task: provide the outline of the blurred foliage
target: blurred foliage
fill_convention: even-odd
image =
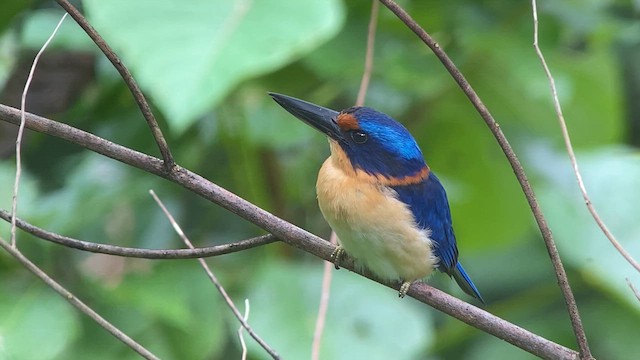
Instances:
[[[199,0],[190,2],[188,6],[177,6],[173,0],[153,1],[105,1],[87,0],[83,2],[94,26],[114,47],[122,50],[123,59],[136,74],[142,85],[146,87],[160,109],[167,115],[169,125],[178,133],[184,130],[223,98],[232,87],[242,80],[274,69],[308,51],[337,33],[344,14],[338,1],[303,0],[294,2],[245,0],[235,2]],[[288,20],[274,22],[279,17]]]
[[[327,359],[350,359],[359,358],[366,354],[368,359],[415,358],[434,340],[433,326],[428,312],[416,301],[400,302],[396,293],[364,281],[351,273],[341,272],[333,277],[331,299],[325,326],[326,330],[321,353]],[[253,281],[249,295],[252,310],[251,323],[259,334],[285,358],[304,359],[309,357],[312,344],[312,337],[301,338],[300,334],[313,334],[320,297],[322,278],[322,267],[310,264],[300,265],[286,265],[281,262],[269,262],[255,271],[259,274]],[[260,358],[266,359],[271,358],[252,343],[252,351]],[[282,331],[283,326],[287,327],[288,331]],[[301,278],[300,273],[306,274]]]
[[[177,162],[273,213],[324,237],[330,233],[316,206],[314,186],[318,168],[329,152],[324,138],[277,107],[265,93],[275,90],[340,110],[354,103],[362,74],[370,1],[194,1],[185,6],[173,1],[86,1],[82,4],[91,21],[123,59],[153,103]],[[414,133],[431,167],[440,175],[449,193],[462,260],[487,301],[487,310],[561,344],[576,348],[570,323],[543,244],[519,186],[499,147],[467,99],[428,49],[388,11],[381,7],[373,76],[366,103],[401,120]],[[521,157],[551,225],[574,290],[595,356],[602,359],[633,359],[640,351],[637,340],[640,306],[624,279],[640,287],[640,276],[616,253],[586,211],[565,153],[544,74],[532,48],[532,22],[529,2],[469,1],[401,1],[406,10],[432,34],[453,59],[493,113]],[[637,121],[630,111],[640,77],[626,76],[627,54],[640,46],[639,2],[607,0],[588,1],[548,0],[540,2],[540,43],[555,76],[568,124],[592,201],[619,240],[639,259],[640,162],[636,149],[624,143],[640,135],[629,131]],[[175,248],[183,246],[147,192],[153,187],[197,246],[219,244],[260,234],[260,229],[172,184],[60,140],[28,132],[24,143],[19,215],[45,229],[88,241],[153,248]],[[226,359],[239,357],[238,325],[196,262],[131,260],[83,253],[55,246],[19,233],[19,246],[29,257],[117,326],[164,359]],[[398,301],[395,292],[343,271],[335,273],[322,353],[325,359],[384,358],[482,359],[493,358],[528,359],[532,356],[504,342],[409,300]],[[308,358],[319,297],[322,262],[280,243],[208,260],[239,307],[246,297],[251,303],[250,323],[278,351],[290,359]],[[138,356],[50,291],[5,254],[0,252],[0,359],[134,359]],[[69,18],[48,52],[62,55],[80,51],[95,56],[95,76],[65,112],[44,114],[137,150],[156,155],[159,151],[120,76]],[[28,61],[50,33],[61,13],[53,2],[0,2],[0,83],[12,78],[19,62]],[[15,165],[12,156],[0,160],[0,207],[9,210]],[[468,300],[445,276],[435,275],[428,282]],[[267,358],[247,335],[251,358]],[[8,239],[8,225],[0,222],[0,236]],[[47,85],[53,95],[65,78]]]

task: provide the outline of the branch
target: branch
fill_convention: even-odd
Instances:
[[[80,311],[88,316],[106,330],[119,340],[146,359],[157,360],[159,359],[152,353],[109,322],[80,300],[72,293],[65,288],[50,277],[36,265],[23,255],[18,249],[11,246],[0,237],[0,247],[6,251],[25,267],[66,300]]]
[[[247,308],[247,314],[243,317],[217,278],[208,266],[203,258],[197,258],[209,278],[221,295],[235,316],[250,335],[273,359],[279,360],[280,356],[250,327],[246,320],[248,313],[248,305]],[[171,214],[153,190],[149,190],[151,195],[160,207],[168,219],[177,234],[190,249],[194,249],[193,245]],[[246,348],[243,340],[242,342],[243,350],[243,354],[246,354]]]
[[[528,180],[522,165],[514,151],[499,126],[477,94],[463,75],[436,41],[422,28],[411,17],[408,13],[392,0],[379,0],[402,21],[431,49],[451,75],[479,113],[493,134],[508,160],[523,191],[539,228],[555,271],[558,283],[563,294],[579,349],[582,355],[587,356],[590,352],[585,333],[574,296],[572,291],[558,251],[555,244],[551,231],[541,210],[534,192]]]
[[[16,248],[16,224],[18,197],[20,181],[22,169],[21,152],[22,154],[22,142],[25,123],[24,114],[26,107],[26,100],[29,88],[31,84],[35,71],[36,67],[41,56],[49,44],[55,36],[60,27],[68,14],[64,14],[58,22],[56,26],[48,38],[39,50],[36,55],[31,66],[21,97],[21,120],[16,140],[16,171],[14,183],[12,202],[12,211],[10,235],[10,242],[12,247]]]
[[[588,210],[604,234],[618,252],[640,273],[640,265],[622,245],[618,241],[608,228],[597,212],[589,197],[581,174],[578,165],[560,103],[557,92],[555,81],[547,64],[538,42],[538,21],[536,0],[532,0],[532,7],[534,26],[534,41],[533,45],[537,55],[540,60],[549,83],[555,111],[559,122],[566,149],[567,150],[578,185]]]
[[[640,300],[640,293],[635,287],[632,283],[629,278],[626,278],[627,283],[631,290],[638,300],[639,302]]]
[[[377,0],[372,0],[372,5],[369,24],[368,25],[367,45],[364,66],[364,70],[356,102],[356,106],[364,106],[367,91],[373,68],[373,60],[375,45],[375,40],[377,21],[379,10],[379,4]]]
[[[65,9],[95,43],[118,71],[130,90],[150,129],[164,161],[164,167],[167,172],[171,171],[175,163],[167,143],[144,95],[132,75],[124,64],[105,41],[76,8],[66,0],[56,0],[60,6]]]
[[[36,265],[27,258],[17,249],[16,242],[16,229],[18,194],[22,168],[21,155],[23,134],[26,123],[26,115],[25,111],[27,95],[39,60],[45,50],[54,37],[67,16],[66,12],[58,22],[55,28],[46,41],[37,53],[31,66],[21,97],[20,123],[16,141],[16,171],[13,191],[12,210],[9,221],[11,225],[11,235],[10,244],[5,242],[0,236],[0,246],[40,279],[46,284],[79,310],[85,314],[133,350],[146,359],[158,359],[155,355],[129,337],[123,332],[110,323],[91,308],[81,301],[65,288],[50,277]]]
[[[283,220],[211,182],[199,175],[177,165],[171,173],[166,173],[163,168],[162,160],[112,142],[68,125],[32,114],[26,113],[26,128],[66,140],[108,157],[169,180],[189,190],[264,229],[291,245],[304,249],[325,259],[329,259],[332,249],[326,241]],[[0,105],[0,119],[16,125],[20,123],[19,110],[5,105]]]
[[[190,249],[149,249],[125,247],[84,241],[71,238],[47,231],[18,218],[17,217],[16,222],[17,227],[39,238],[67,247],[89,252],[126,257],[153,259],[189,259],[210,257],[232,253],[272,243],[278,241],[276,237],[270,234],[221,245]],[[0,218],[9,222],[11,218],[10,213],[5,210],[0,209]]]
[[[241,345],[242,351],[242,355],[241,360],[246,360],[247,350],[247,349],[242,332],[244,326],[240,326],[238,330],[238,335]],[[248,299],[245,299],[245,312],[243,318],[244,322],[248,320],[248,318],[250,310],[250,304]]]
[[[335,247],[328,242],[304,230],[281,219],[190,171],[178,166],[170,173],[163,171],[161,160],[114,143],[70,126],[32,114],[26,114],[26,128],[63,139],[124,163],[167,179],[187,189],[245,219],[269,232],[286,243],[328,261]],[[413,285],[408,294],[416,299],[462,321],[508,342],[542,358],[551,359],[578,359],[578,354],[574,351],[543,338],[425,284]],[[0,120],[15,124],[20,124],[19,110],[0,104]],[[375,279],[373,280],[399,291],[400,284],[394,284]],[[356,273],[363,275],[362,271],[354,269],[352,264],[340,264]]]
[[[554,343],[489,313],[478,309],[472,305],[445,293],[424,283],[414,283],[409,290],[408,294],[416,299],[452,316],[483,331],[492,334],[497,328],[509,330],[503,333],[500,329],[501,336],[498,337],[539,357],[545,359],[579,359],[579,354],[576,352],[558,344]],[[534,349],[533,344],[536,344]]]

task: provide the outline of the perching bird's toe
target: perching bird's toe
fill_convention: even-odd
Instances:
[[[410,287],[412,283],[413,282],[406,281],[402,283],[402,284],[399,291],[399,296],[400,298],[404,298]]]
[[[341,260],[344,255],[345,251],[341,246],[337,246],[336,248],[331,255],[330,258],[333,262],[336,270],[337,270],[341,269],[339,265]]]

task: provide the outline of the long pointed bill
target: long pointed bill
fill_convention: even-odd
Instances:
[[[339,112],[299,99],[285,95],[269,92],[269,95],[281,106],[290,113],[299,119],[316,129],[322,132],[335,140],[341,140],[343,136],[336,122],[336,118]]]

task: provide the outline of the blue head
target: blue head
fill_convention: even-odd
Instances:
[[[423,156],[415,140],[404,126],[385,114],[367,107],[353,107],[342,111],[337,115],[335,122],[339,130],[338,134],[334,138],[340,145],[350,160],[354,168],[362,170],[373,175],[379,174],[387,177],[400,178],[416,174],[426,167]]]
[[[367,107],[354,107],[338,112],[288,96],[271,93],[273,99],[295,116],[324,133],[336,142],[344,152],[355,170],[361,170],[371,175],[399,179],[425,173],[426,165],[421,152],[415,140],[404,126],[387,115]]]

